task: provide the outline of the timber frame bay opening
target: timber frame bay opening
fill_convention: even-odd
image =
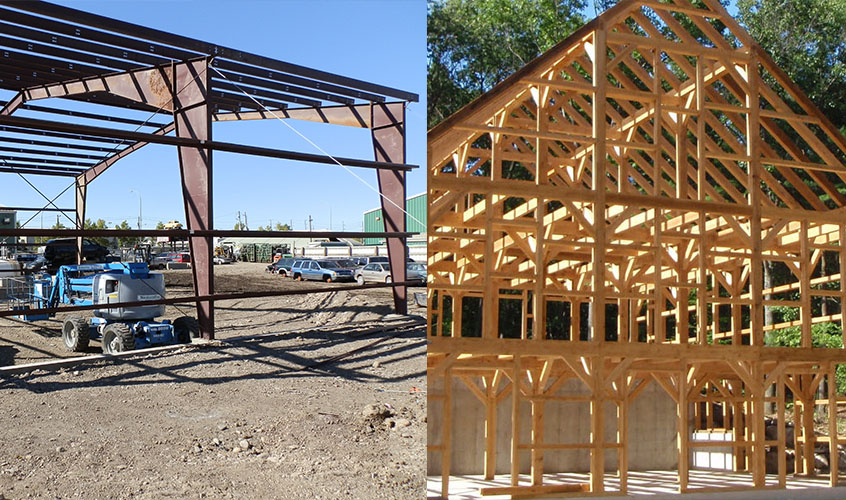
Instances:
[[[450,495],[450,477],[478,475],[482,494],[533,494],[592,495],[628,492],[629,470],[674,470],[678,493],[786,487],[793,478],[820,475],[836,487],[840,470],[837,447],[846,443],[845,430],[838,428],[838,406],[844,405],[846,282],[840,274],[846,271],[846,139],[716,0],[682,1],[624,0],[428,132],[429,248],[429,475],[440,482],[440,495]],[[706,481],[702,469],[735,474],[735,482]],[[830,449],[827,471],[815,463],[815,449]],[[814,407],[820,408],[824,425],[815,424]]]

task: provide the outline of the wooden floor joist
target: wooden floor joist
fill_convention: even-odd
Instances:
[[[511,487],[481,489],[483,494],[546,494],[559,486],[542,484],[546,473],[589,472],[588,494],[601,494],[609,477],[625,492],[631,459],[630,405],[654,382],[674,403],[679,493],[687,492],[695,451],[720,447],[694,439],[695,431],[721,431],[733,436],[722,444],[731,451],[731,469],[750,474],[750,489],[768,488],[766,450],[778,449],[777,485],[784,488],[789,474],[815,474],[814,446],[846,444],[837,427],[837,366],[846,363],[846,349],[814,347],[814,328],[830,323],[846,340],[846,279],[846,214],[840,189],[846,184],[846,139],[715,0],[683,1],[624,0],[470,104],[429,131],[429,321],[428,372],[431,384],[444,384],[441,392],[429,392],[446,414],[428,422],[431,429],[453,434],[429,451],[440,459],[444,498],[448,496],[451,468],[467,450],[456,430],[467,387],[482,408],[478,426],[484,428],[477,473],[489,479],[509,471]],[[588,405],[591,416],[578,442],[556,442],[557,429],[571,423],[549,419],[552,404]],[[582,471],[552,470],[549,458],[562,451],[583,453]],[[798,347],[771,347],[769,337],[787,328],[797,331]],[[828,436],[815,435],[813,406],[828,405]],[[788,443],[786,420],[791,402],[795,437]],[[781,268],[780,282],[765,282],[765,274]],[[830,486],[837,485],[837,459],[832,459]],[[775,435],[767,434],[769,417],[776,417]],[[788,447],[795,449],[795,462],[786,462]],[[562,389],[579,386],[578,395]]]

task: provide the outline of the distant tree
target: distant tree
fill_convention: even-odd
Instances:
[[[291,231],[291,227],[287,224],[282,224],[278,222],[275,225],[275,230],[278,231]]]
[[[791,0],[737,0],[739,21],[746,27],[752,37],[772,56],[775,61],[841,131],[846,129],[846,32],[846,0],[805,0],[798,2]]]
[[[586,21],[578,12],[585,7],[585,0],[428,0],[427,78],[428,126],[432,127],[566,37]]]
[[[129,247],[133,246],[138,243],[140,239],[136,237],[117,237],[117,242],[120,247]],[[115,226],[115,229],[120,230],[132,230],[132,227],[124,219],[120,224]]]
[[[99,219],[95,222],[90,219],[86,219],[84,222],[83,228],[87,230],[104,230],[109,229],[107,225],[105,220]],[[110,242],[108,237],[94,237],[92,238],[86,238],[97,243],[104,246],[109,246]]]
[[[244,223],[240,222],[236,222],[235,227],[234,225],[233,230],[240,231],[246,230],[246,226]]]
[[[159,221],[156,226],[155,229],[158,230],[164,230],[165,228],[165,226],[163,222]]]

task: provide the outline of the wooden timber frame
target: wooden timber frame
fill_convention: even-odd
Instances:
[[[462,442],[453,432],[456,384],[462,384],[485,407],[484,469],[477,472],[492,481],[499,463],[510,461],[510,488],[482,489],[482,494],[604,494],[606,474],[616,474],[623,494],[627,490],[629,406],[652,381],[660,385],[677,405],[678,492],[708,490],[689,486],[692,450],[714,445],[693,440],[693,429],[729,429],[734,471],[748,472],[750,488],[785,487],[787,474],[815,474],[814,446],[846,444],[846,437],[837,434],[837,407],[846,403],[834,382],[837,365],[846,362],[846,350],[812,346],[812,325],[828,322],[842,327],[846,313],[846,197],[836,188],[846,182],[846,139],[716,0],[624,0],[437,126],[428,133],[429,247],[428,375],[431,386],[444,388],[428,395],[438,418],[430,420],[429,454],[440,455],[442,495],[448,497],[451,457]],[[590,435],[575,444],[544,440],[544,408],[569,399],[557,390],[571,378],[582,383],[588,397],[573,398],[590,408]],[[547,454],[576,449],[589,450],[589,485],[549,484],[545,475],[544,460]],[[799,348],[765,346],[766,332],[790,327],[801,330]],[[795,465],[788,471],[785,410],[793,402]],[[785,266],[792,277],[783,283],[763,284],[764,265]],[[497,455],[496,427],[511,424],[510,457]],[[798,319],[765,325],[765,309],[778,306],[797,314]],[[828,436],[814,435],[814,404],[828,408]],[[765,403],[776,403],[777,437],[766,437]],[[778,449],[777,475],[766,477],[766,450]],[[497,421],[497,407],[510,395],[511,421]],[[521,480],[520,457],[530,456],[530,480]],[[831,459],[830,485],[838,485],[838,459]],[[520,438],[521,422],[530,421],[531,439]],[[606,472],[606,457],[616,454],[616,471]],[[608,439],[607,421],[616,421],[615,438]]]
[[[31,0],[0,0],[0,90],[7,91],[11,98],[0,102],[0,173],[19,175],[47,201],[47,205],[29,210],[55,210],[63,214],[74,228],[63,232],[40,231],[40,235],[76,237],[78,262],[82,261],[83,237],[118,235],[113,231],[84,230],[88,186],[115,163],[151,143],[176,146],[187,229],[185,234],[192,256],[193,285],[200,331],[206,339],[214,338],[214,307],[213,238],[227,233],[213,228],[213,151],[220,151],[274,158],[376,170],[385,230],[392,277],[393,306],[398,314],[407,314],[406,267],[407,250],[405,224],[406,172],[417,167],[406,164],[406,104],[419,99],[414,93],[298,65],[50,3]],[[265,119],[303,120],[370,130],[374,160],[337,157],[215,141],[212,136],[213,123]],[[75,192],[75,208],[61,209],[47,197],[24,175],[74,178],[70,187]],[[360,238],[361,233],[312,231],[307,237]],[[270,231],[260,234],[266,237],[297,237],[293,231]],[[139,230],[130,237],[158,235],[156,231]],[[32,235],[25,230],[9,230],[4,236]],[[99,126],[80,123],[79,119],[94,120]]]

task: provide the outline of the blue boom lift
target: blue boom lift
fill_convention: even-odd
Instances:
[[[34,298],[40,307],[57,307],[60,303],[74,305],[91,305],[164,299],[165,293],[164,279],[161,273],[150,272],[146,263],[105,263],[99,264],[65,265],[59,267],[55,275],[34,281]],[[103,353],[112,354],[139,348],[178,343],[190,343],[192,337],[198,336],[199,327],[196,319],[188,316],[179,317],[172,322],[168,320],[154,322],[155,318],[165,314],[165,305],[144,305],[128,307],[122,306],[94,310],[94,317],[87,319],[77,316],[70,317],[63,321],[62,332],[64,343],[70,351],[81,352],[87,349],[90,339],[101,338]],[[45,316],[28,316],[27,320],[46,319]]]

